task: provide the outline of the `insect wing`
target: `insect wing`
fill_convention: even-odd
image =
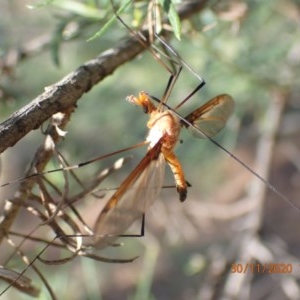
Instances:
[[[212,137],[216,135],[220,130],[222,130],[233,111],[234,107],[234,102],[231,96],[226,94],[222,94],[213,98],[203,105],[185,117],[185,119],[196,127],[197,129],[185,123],[184,126],[186,126],[191,133],[197,137],[201,138]]]
[[[147,155],[155,148],[152,148],[139,164],[125,180],[106,205],[100,214],[95,225],[95,245],[99,248],[103,248],[112,245],[115,239],[122,235],[134,221],[142,217],[151,204],[156,200],[162,187],[164,177],[165,163],[164,157],[160,152],[157,158],[154,159]]]

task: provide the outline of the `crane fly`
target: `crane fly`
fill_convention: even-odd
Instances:
[[[164,94],[161,100],[142,92],[136,97],[132,95],[127,97],[128,102],[141,107],[145,113],[150,115],[147,124],[149,131],[146,140],[148,144],[148,152],[137,166],[121,184],[119,188],[108,201],[97,218],[94,229],[95,239],[95,244],[98,248],[106,247],[110,245],[129,228],[132,223],[143,216],[151,204],[156,200],[163,185],[164,171],[167,162],[173,174],[177,191],[181,202],[186,199],[188,185],[180,162],[173,151],[178,141],[181,128],[185,127],[198,137],[205,138],[210,138],[214,136],[224,127],[234,108],[234,102],[231,96],[224,94],[215,97],[183,118],[176,112],[165,104],[184,66],[199,79],[200,83],[175,109],[177,109],[205,85],[204,79],[200,76],[186,63],[181,58],[178,53],[153,30],[155,36],[162,46],[162,51],[153,45],[149,48],[144,37],[137,34],[118,16],[118,13],[112,2],[115,16],[152,55],[157,62],[171,74]],[[166,57],[171,69],[161,58]],[[155,106],[152,100],[159,102],[158,106]],[[180,67],[176,71],[175,63]]]
[[[142,91],[137,97],[130,95],[127,99],[130,103],[142,107],[143,111],[149,115],[149,120],[147,124],[149,131],[146,141],[148,145],[148,150],[145,156],[135,168],[121,184],[117,190],[108,201],[98,216],[94,226],[94,245],[98,248],[103,248],[113,245],[114,241],[126,231],[134,221],[142,218],[149,208],[158,197],[163,184],[165,167],[166,163],[170,166],[174,176],[176,186],[180,201],[182,202],[186,199],[188,185],[180,162],[174,153],[174,149],[179,139],[179,135],[182,127],[186,127],[191,133],[200,138],[210,138],[216,135],[224,126],[232,113],[234,106],[233,99],[228,94],[223,94],[215,97],[189,114],[184,117],[180,117],[176,111],[181,105],[176,106],[175,111],[169,109],[166,104],[171,88],[166,92],[157,106],[152,102],[160,100]],[[170,52],[177,57],[184,66],[200,79],[201,83],[186,99],[197,91],[205,84],[204,80],[193,71],[179,56],[169,45],[165,45]],[[265,183],[273,191],[286,200],[273,186],[233,155],[229,154],[249,171]],[[83,166],[100,159],[98,158],[79,164],[77,167]],[[160,56],[154,51],[150,51],[156,58]],[[139,40],[145,47],[149,46],[143,40]],[[176,74],[170,76],[176,77],[180,72],[179,70]],[[116,15],[119,20],[125,25],[120,18]],[[160,42],[164,42],[157,36]],[[221,147],[227,154],[227,150]],[[67,167],[65,170],[72,169]],[[120,153],[119,150],[114,153]],[[168,58],[171,62],[172,58]],[[175,84],[175,81],[170,80]]]
[[[210,137],[214,136],[224,127],[234,108],[234,102],[231,96],[224,94],[215,97],[189,114],[184,118],[180,119],[174,112],[165,108],[161,102],[157,107],[151,100],[151,98],[146,92],[142,92],[136,97],[131,95],[126,98],[131,103],[142,107],[143,111],[149,115],[147,126],[149,130],[146,140],[148,144],[148,152],[137,166],[122,183],[118,189],[106,204],[97,219],[94,230],[95,236],[95,243],[97,247],[106,247],[112,244],[117,237],[123,234],[132,223],[143,216],[151,204],[156,200],[163,185],[164,172],[166,162],[169,166],[174,176],[177,191],[179,195],[179,200],[182,202],[186,199],[188,183],[186,182],[183,170],[180,162],[173,151],[179,139],[179,135],[182,127],[186,127],[199,137]]]

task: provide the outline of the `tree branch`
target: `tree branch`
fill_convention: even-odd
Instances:
[[[131,37],[123,42],[115,48],[106,51],[95,58],[87,62],[65,77],[60,81],[50,86],[45,88],[45,92],[40,95],[25,106],[17,111],[0,125],[0,153],[1,153],[16,143],[32,130],[39,128],[41,124],[54,114],[58,112],[63,111],[70,106],[74,106],[79,99],[95,85],[114,72],[118,67],[134,58],[139,54],[145,50],[145,47],[138,42],[135,37]],[[179,12],[180,19],[185,19],[201,10],[205,5],[208,0],[200,1],[189,1],[180,7]],[[147,37],[147,31],[142,33]]]

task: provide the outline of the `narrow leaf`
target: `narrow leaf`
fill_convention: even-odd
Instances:
[[[100,37],[110,28],[117,18],[118,17],[114,14],[103,26],[102,28],[91,37],[87,40],[88,42]],[[133,0],[127,0],[119,9],[117,12],[118,15],[122,13],[132,1]]]

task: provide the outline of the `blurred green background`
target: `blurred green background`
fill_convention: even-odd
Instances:
[[[300,2],[295,0],[241,1],[209,1],[203,10],[182,23],[181,41],[173,38],[170,43],[179,54],[208,83],[181,110],[183,116],[218,94],[225,93],[232,95],[236,102],[236,111],[225,128],[216,140],[235,154],[252,168],[255,160],[257,143],[271,121],[266,118],[266,113],[274,100],[274,93],[285,95],[286,103],[272,165],[270,181],[284,194],[299,205],[299,151],[300,103],[299,98],[300,84]],[[135,262],[125,265],[98,263],[82,258],[62,266],[41,266],[59,299],[205,299],[200,292],[211,253],[222,251],[237,234],[239,224],[236,219],[218,217],[217,210],[224,205],[238,200],[245,195],[253,177],[235,161],[210,142],[197,139],[183,130],[181,137],[183,141],[176,150],[185,171],[187,180],[192,184],[186,203],[179,203],[176,190],[163,190],[161,196],[146,217],[146,237],[139,239],[124,239],[125,247],[104,250],[102,255],[112,257],[139,257]],[[9,0],[0,2],[0,49],[3,62],[8,62],[10,53],[34,40],[49,41],[41,51],[19,61],[10,68],[2,68],[0,85],[1,97],[1,121],[43,92],[44,88],[56,82],[82,64],[105,50],[116,46],[120,40],[129,35],[128,30],[116,21],[102,37],[87,41],[112,15],[110,1],[49,1],[47,5],[35,6],[38,2]],[[146,53],[123,66],[81,98],[67,128],[68,134],[58,147],[68,159],[69,163],[73,164],[141,142],[145,138],[147,117],[141,110],[125,101],[126,96],[144,90],[158,97],[162,95],[169,77],[168,72],[154,60],[150,53]],[[262,230],[268,235],[277,235],[284,240],[292,254],[299,257],[299,243],[293,233],[300,223],[299,212],[275,195],[269,192],[268,210],[264,213]],[[2,157],[1,183],[21,176],[44,136],[37,130],[28,135],[14,147],[7,150]],[[185,68],[172,93],[169,104],[175,106],[199,84],[198,79]],[[105,182],[103,187],[116,187],[145,153],[146,149],[142,148],[125,154],[134,156],[132,161]],[[120,15],[129,26],[133,27],[144,4],[140,0],[133,9],[132,5]],[[82,178],[88,178],[101,164],[105,167],[112,163],[116,157],[83,168],[77,172]],[[12,288],[3,297],[3,299],[29,299]],[[13,185],[1,190],[2,199],[12,194],[17,187]],[[85,213],[93,215],[94,200],[85,202]],[[172,174],[167,170],[164,184],[173,184]],[[47,292],[42,292],[40,299],[48,299]],[[260,299],[253,289],[251,299]],[[290,299],[280,293],[277,299]],[[39,252],[36,248],[29,256]],[[10,267],[22,268],[11,263]],[[77,3],[82,4],[77,11]],[[28,222],[23,217],[21,222]],[[0,288],[7,286],[1,283]]]

